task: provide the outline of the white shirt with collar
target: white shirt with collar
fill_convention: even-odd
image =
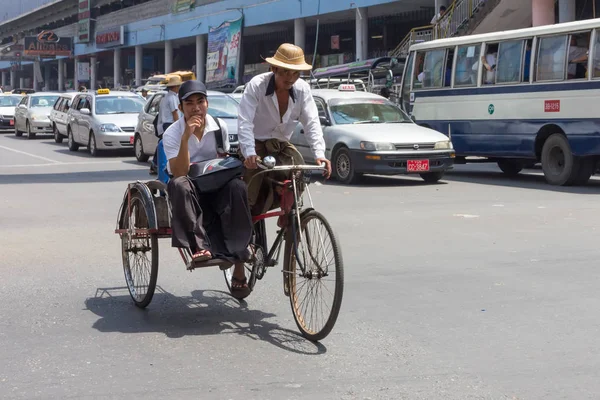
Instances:
[[[188,148],[190,155],[190,162],[195,163],[218,158],[217,147],[217,143],[215,137],[215,132],[219,130],[219,126],[214,118],[207,114],[206,117],[206,123],[204,133],[201,140],[198,140],[196,136],[192,134],[188,142]],[[167,129],[164,133],[162,139],[163,145],[167,160],[170,160],[178,156],[182,138],[186,125],[185,118],[181,118]],[[223,141],[223,151],[226,152],[230,149],[227,126],[225,122],[219,119]],[[170,164],[168,161],[167,166],[168,173],[171,174]]]
[[[255,76],[250,82],[245,85],[244,93],[239,106],[238,123],[238,136],[241,151],[244,157],[256,155],[255,146],[255,140],[262,140],[277,139],[281,141],[289,141],[299,121],[303,124],[306,138],[315,158],[324,158],[325,150],[325,143],[316,105],[312,97],[309,84],[301,79],[297,80],[290,91],[290,98],[287,110],[281,119],[277,97],[275,93],[275,78],[272,71]]]

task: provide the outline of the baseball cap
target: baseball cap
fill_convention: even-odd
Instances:
[[[191,96],[195,94],[199,94],[207,96],[207,90],[205,84],[199,81],[195,80],[190,80],[183,83],[180,88],[178,94],[180,101],[184,100]]]

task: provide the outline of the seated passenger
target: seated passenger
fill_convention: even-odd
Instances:
[[[194,183],[188,176],[191,164],[213,159],[219,157],[215,133],[221,131],[225,143],[228,136],[227,125],[207,114],[208,107],[207,90],[204,84],[198,81],[186,81],[179,89],[178,96],[183,117],[169,127],[163,134],[164,151],[168,160],[167,169],[173,177],[169,182],[167,189],[172,209],[172,243],[173,247],[190,248],[194,262],[206,261],[212,258],[225,259],[235,264],[232,282],[232,293],[235,297],[244,298],[250,293],[244,272],[244,263],[251,256],[248,248],[253,230],[246,186],[242,179],[232,179],[216,192],[200,194]]]
[[[496,74],[496,65],[498,45],[492,44],[488,46],[488,51],[485,56],[481,56],[481,60],[480,60],[483,65],[483,84],[495,84]],[[477,71],[479,66],[479,62],[475,62],[472,67],[473,71]]]

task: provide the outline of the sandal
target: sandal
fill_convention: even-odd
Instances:
[[[247,297],[252,291],[249,287],[247,283],[247,278],[241,279],[232,276],[231,283],[231,295],[237,299],[241,300]]]
[[[192,262],[201,262],[206,261],[212,259],[212,255],[209,251],[205,250],[200,250],[198,251],[192,255]]]

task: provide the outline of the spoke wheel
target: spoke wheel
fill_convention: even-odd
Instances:
[[[135,235],[136,229],[148,229],[148,220],[142,199],[137,193],[131,196],[131,205],[130,210],[126,213],[124,221],[124,227],[131,230],[132,235],[126,234],[121,234],[123,265],[126,283],[132,298],[136,306],[143,308],[150,304],[155,290],[158,272],[158,239],[156,234],[139,234]]]
[[[287,274],[291,306],[296,323],[303,336],[312,341],[319,341],[326,337],[331,331],[338,317],[342,302],[344,281],[343,261],[340,246],[331,227],[323,215],[313,210],[303,216],[301,222],[302,241],[298,243],[297,254],[294,248],[293,232],[291,228],[285,246],[284,274]]]

